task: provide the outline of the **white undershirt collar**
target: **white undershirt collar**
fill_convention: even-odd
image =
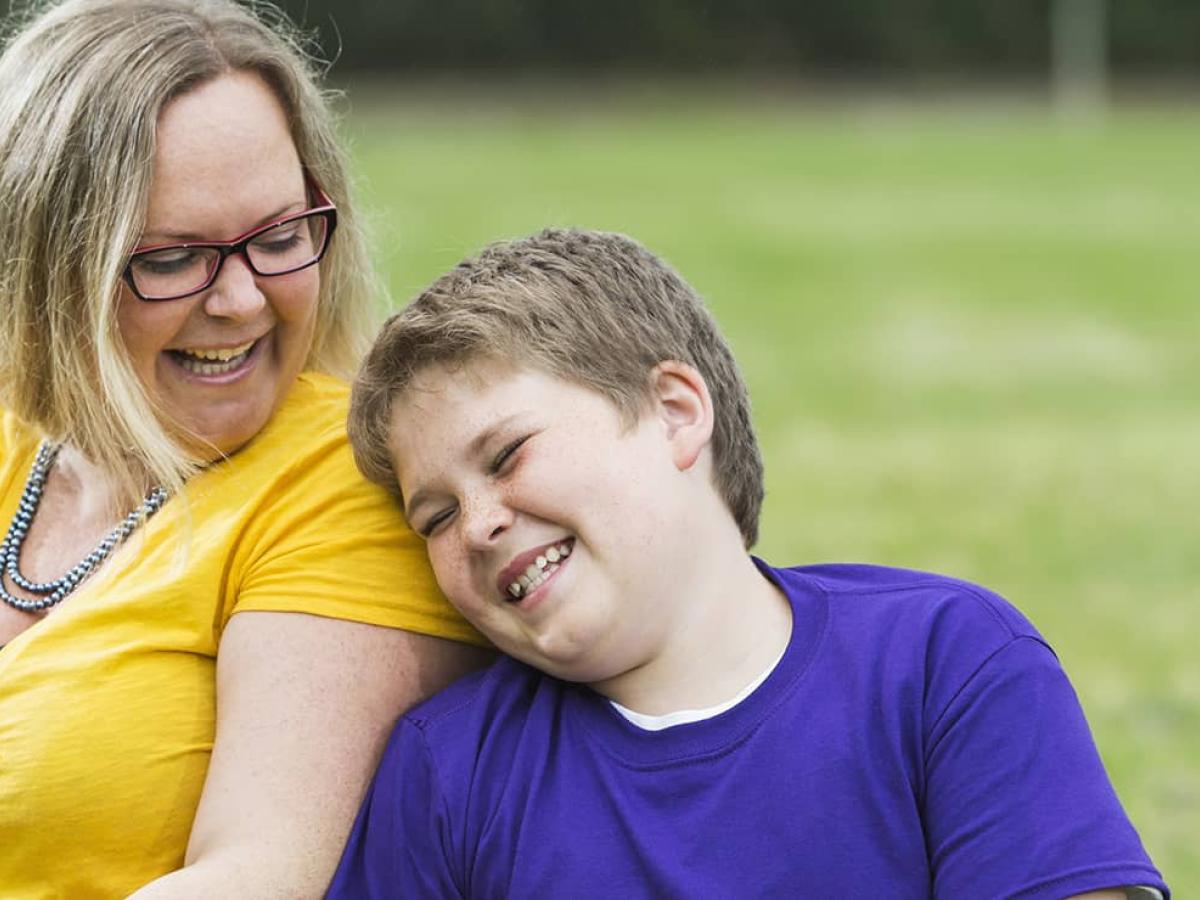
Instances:
[[[649,731],[658,731],[678,725],[692,723],[712,718],[725,712],[736,706],[752,694],[767,678],[781,660],[786,650],[786,643],[784,648],[763,672],[731,699],[717,705],[700,709],[686,709],[659,715],[650,715],[636,712],[609,699],[611,706],[626,719],[639,728]]]

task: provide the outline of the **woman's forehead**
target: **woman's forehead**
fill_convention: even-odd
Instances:
[[[213,237],[232,229],[234,233],[304,200],[305,185],[301,166],[282,105],[260,77],[253,73],[235,72],[216,78],[172,100],[159,116],[155,162],[146,215],[146,233],[177,235],[197,229]]]

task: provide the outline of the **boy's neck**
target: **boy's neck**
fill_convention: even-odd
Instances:
[[[729,701],[764,672],[781,655],[791,636],[792,617],[790,605],[784,593],[762,574],[738,542],[719,541],[723,553],[695,552],[689,572],[679,582],[662,627],[662,636],[652,657],[640,666],[591,687],[627,709],[649,715],[708,708]]]

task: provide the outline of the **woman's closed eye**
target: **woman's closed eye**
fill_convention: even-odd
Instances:
[[[204,253],[186,248],[172,248],[138,255],[133,258],[132,263],[134,270],[149,276],[177,274],[205,264],[206,257]]]
[[[264,233],[253,240],[255,250],[263,253],[279,255],[288,253],[303,244],[307,249],[311,244],[311,237],[307,232],[305,223],[301,221],[294,221],[285,223]]]

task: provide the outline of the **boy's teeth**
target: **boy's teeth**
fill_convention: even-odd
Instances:
[[[570,555],[570,543],[565,543],[549,547],[543,555],[539,555],[507,588],[508,593],[515,599],[519,599],[538,586],[557,570],[559,561]]]

